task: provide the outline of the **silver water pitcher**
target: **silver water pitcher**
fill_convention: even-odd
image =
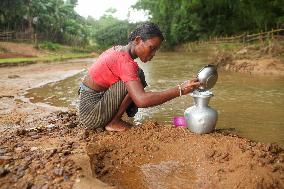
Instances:
[[[188,129],[193,132],[198,134],[209,133],[213,131],[214,131],[217,122],[218,116],[218,115],[217,111],[209,106],[208,105],[210,99],[213,95],[213,93],[209,91],[202,92],[196,91],[194,91],[194,92],[190,94],[194,99],[194,105],[186,109],[184,113]]]
[[[197,78],[202,84],[199,88],[191,93],[189,94],[193,97],[194,101],[194,105],[190,107],[185,110],[184,114],[186,121],[187,127],[193,132],[201,134],[205,133],[209,133],[213,131],[214,131],[217,122],[218,116],[218,112],[209,106],[208,106],[210,99],[213,95],[213,93],[208,89],[210,89],[214,86],[217,81],[218,77],[217,69],[216,66],[212,65],[208,65],[204,67],[198,72]]]

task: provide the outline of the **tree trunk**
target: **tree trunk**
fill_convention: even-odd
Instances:
[[[31,13],[31,0],[28,0],[28,27],[27,31],[29,36],[30,34],[30,39],[33,39],[34,35],[34,32],[32,23],[33,19]]]

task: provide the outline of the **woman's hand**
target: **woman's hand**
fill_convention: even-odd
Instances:
[[[144,108],[159,105],[170,100],[177,97],[177,95],[181,90],[181,95],[183,95],[187,94],[200,86],[200,81],[199,83],[197,79],[193,79],[193,80],[186,81],[178,87],[176,86],[160,92],[150,92],[152,91],[145,92],[144,88],[142,84],[139,80],[135,80],[127,81],[126,84],[126,88],[132,100],[136,105],[137,107]],[[180,91],[177,91],[177,87],[178,89]]]
[[[201,84],[200,81],[199,83],[197,78],[194,79],[185,81],[185,82],[181,84],[181,87],[182,95],[185,95],[193,91],[193,90],[198,88]]]

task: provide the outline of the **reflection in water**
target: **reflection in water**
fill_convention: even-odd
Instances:
[[[284,144],[284,77],[262,76],[253,76],[246,74],[242,74],[227,72],[219,72],[219,78],[216,85],[212,90],[215,96],[211,99],[209,105],[218,111],[219,115],[217,125],[217,129],[235,128],[235,132],[251,139],[264,142],[276,142],[283,146]],[[206,54],[172,53],[161,53],[154,58],[154,60],[146,64],[139,62],[139,64],[144,71],[149,85],[145,90],[158,91],[175,86],[187,79],[190,79],[197,74],[198,70],[211,61]],[[34,102],[44,102],[56,106],[74,106],[76,103],[78,85],[84,73],[81,73],[75,76],[59,82],[50,84],[40,88],[30,90],[27,96]],[[151,108],[140,109],[138,113],[135,117],[135,122],[141,122],[146,119],[151,118],[158,120],[160,122],[171,122],[172,117],[177,116],[182,116],[185,109],[193,104],[192,98],[188,95],[175,99],[162,105]]]

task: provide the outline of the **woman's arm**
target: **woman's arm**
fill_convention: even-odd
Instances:
[[[159,105],[172,99],[176,97],[180,96],[180,91],[178,86],[159,92],[145,92],[143,87],[140,81],[133,81],[135,80],[126,82],[126,87],[131,98],[138,107],[142,108],[149,107],[157,105]],[[200,85],[200,83],[195,79],[196,80],[192,80],[184,82],[181,86],[182,94],[187,94],[192,91]]]

